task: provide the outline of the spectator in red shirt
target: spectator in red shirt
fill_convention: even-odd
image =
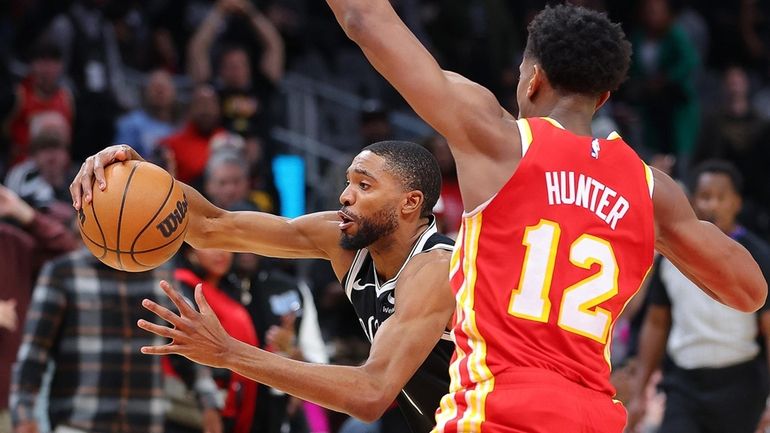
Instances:
[[[182,249],[182,266],[175,271],[175,279],[180,282],[182,292],[192,298],[195,286],[202,284],[203,294],[228,333],[236,339],[253,346],[258,346],[258,339],[251,317],[245,307],[228,295],[225,291],[228,283],[225,278],[230,271],[233,259],[233,253],[217,250],[197,250],[185,244]],[[226,370],[215,370],[214,375],[221,389],[226,392],[225,403],[222,415],[226,433],[247,433],[251,431],[256,404],[258,384],[251,380]]]
[[[199,85],[195,89],[190,102],[187,122],[180,131],[164,139],[161,144],[170,151],[170,158],[174,163],[173,170],[178,180],[187,183],[192,183],[200,178],[203,173],[210,154],[210,143],[218,134],[227,132],[221,127],[221,113],[217,94],[210,85]]]
[[[32,118],[41,113],[53,111],[61,114],[66,119],[71,129],[74,113],[73,98],[69,90],[60,84],[63,70],[62,53],[56,46],[43,43],[35,49],[29,67],[29,74],[17,85],[14,108],[6,120],[11,142],[10,164],[13,165],[26,159],[29,151],[28,147],[30,136],[29,132]]]

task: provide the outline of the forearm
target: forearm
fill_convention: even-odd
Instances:
[[[13,426],[29,422],[35,422],[36,420],[34,413],[35,403],[37,399],[37,393],[14,391],[12,390],[10,395],[9,406],[10,414]]]
[[[387,396],[384,387],[388,379],[379,377],[374,371],[367,371],[366,366],[354,367],[313,364],[287,359],[234,340],[228,353],[225,367],[241,375],[304,400],[313,402],[329,409],[344,413],[366,421],[372,421],[378,418],[390,404],[395,395]]]
[[[45,373],[47,365],[43,362],[22,356],[15,362],[11,375],[11,384],[9,398],[9,407],[14,425],[25,422],[35,421],[34,410],[42,380],[42,378]],[[30,353],[40,353],[40,348],[30,343],[23,343],[21,354]]]
[[[250,20],[263,48],[263,52],[260,62],[261,72],[274,83],[278,82],[283,77],[285,61],[285,50],[283,41],[281,35],[275,27],[264,15],[257,11],[251,15]]]
[[[645,321],[640,333],[639,342],[639,350],[637,370],[634,376],[634,396],[637,398],[642,398],[650,378],[654,372],[659,366],[665,352],[665,348],[668,335],[668,329],[663,326]]]
[[[333,213],[319,213],[306,215],[295,219],[289,219],[268,213],[244,211],[238,212],[229,212],[216,207],[192,187],[182,184],[188,201],[189,227],[184,240],[197,249],[207,248],[238,252],[252,253],[264,256],[278,258],[307,258],[330,259],[329,249],[337,247],[339,233],[336,227],[338,220],[333,220]]]
[[[349,38],[364,48],[376,39],[369,37],[371,36],[383,38],[388,35],[377,34],[373,24],[387,20],[391,21],[400,19],[388,0],[374,0],[370,1],[360,0],[327,0],[327,3],[332,10],[339,24]]]
[[[653,168],[655,187],[653,197],[656,227],[656,248],[665,256],[687,277],[716,300],[733,308],[746,312],[756,311],[764,304],[767,294],[767,284],[758,265],[746,249],[726,235],[712,223],[698,220],[684,192],[669,176]]]
[[[218,30],[224,22],[225,18],[222,12],[215,6],[206,17],[201,25],[190,41],[188,47],[188,73],[196,84],[208,81],[211,77],[211,67],[209,57],[209,53],[210,49]]]
[[[673,254],[665,254],[679,270],[713,298],[726,305],[745,312],[754,312],[763,305],[767,294],[767,284],[757,263],[743,246],[729,238],[710,222],[698,221],[697,240],[692,242],[685,241],[677,242],[680,247]],[[720,265],[714,266],[714,262]]]
[[[43,377],[46,373],[50,351],[53,345],[58,326],[59,309],[50,304],[48,308],[41,308],[40,304],[33,303],[29,311],[22,344],[18,352],[19,356],[13,367],[11,379],[10,410],[15,424],[27,421],[35,421],[33,412]],[[50,322],[43,318],[52,318]]]

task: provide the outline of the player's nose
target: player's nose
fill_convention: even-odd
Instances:
[[[340,195],[339,199],[340,203],[344,206],[348,206],[352,205],[355,201],[354,195],[351,191],[351,190],[350,186],[347,186],[342,192]]]

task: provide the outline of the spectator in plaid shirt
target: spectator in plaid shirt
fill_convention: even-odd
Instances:
[[[139,350],[141,346],[163,344],[163,340],[134,326],[138,319],[153,320],[153,315],[140,306],[143,298],[160,301],[165,298],[159,286],[159,281],[172,279],[169,269],[165,267],[142,273],[127,273],[111,269],[100,262],[87,250],[83,248],[46,264],[35,289],[25,325],[23,340],[13,369],[11,392],[11,414],[17,433],[38,433],[33,416],[33,407],[48,361],[55,361],[48,411],[52,428],[67,427],[93,433],[162,433],[166,404],[160,358],[143,355]],[[213,381],[199,370],[196,383],[204,408],[204,433],[221,433],[221,422],[215,409],[217,398]]]
[[[0,286],[0,433],[9,433],[11,428],[10,416],[8,412],[8,397],[11,371],[21,339],[21,326],[24,322],[26,313],[37,274],[44,262],[78,247],[79,241],[72,232],[59,221],[34,209],[11,190],[0,184],[0,275],[2,279]]]

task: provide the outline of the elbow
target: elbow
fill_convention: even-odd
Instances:
[[[366,423],[372,423],[380,419],[391,404],[383,399],[373,398],[369,398],[358,396],[358,398],[354,408],[350,411],[350,415]]]
[[[353,41],[360,45],[364,44],[366,42],[366,38],[371,27],[368,23],[370,22],[369,14],[359,8],[351,8],[345,12],[341,23],[345,34]]]
[[[348,414],[358,419],[367,423],[371,423],[381,418],[384,413],[390,406],[395,399],[395,395],[387,390],[384,386],[379,385],[377,380],[367,380],[367,383],[356,393],[350,395]]]
[[[740,287],[740,289],[735,297],[733,308],[743,312],[751,313],[760,309],[765,303],[768,293],[768,285],[763,273],[758,264],[754,261],[752,257],[748,255],[747,259],[748,263],[748,270],[745,267],[737,272],[737,284],[733,287]]]
[[[752,284],[745,290],[744,294],[734,307],[741,312],[751,313],[758,311],[765,303],[768,292],[767,282],[762,277],[760,280]]]

